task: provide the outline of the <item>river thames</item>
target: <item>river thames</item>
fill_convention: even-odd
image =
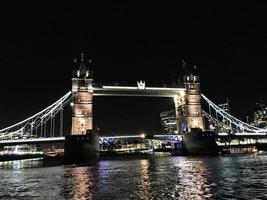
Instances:
[[[94,164],[70,165],[64,165],[59,162],[46,162],[37,159],[16,161],[0,162],[0,199],[83,199],[144,199],[148,200],[155,199],[261,199],[267,199],[267,154],[256,154],[233,156],[194,157],[169,156],[162,154],[149,157],[137,158],[121,158],[101,160]]]

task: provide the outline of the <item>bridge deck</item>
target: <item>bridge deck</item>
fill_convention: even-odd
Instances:
[[[267,133],[237,133],[233,134],[223,133],[219,133],[217,136],[217,138],[219,138],[223,140],[236,139],[250,139],[248,138],[254,139],[267,138]]]
[[[49,143],[60,143],[65,141],[65,137],[53,137],[49,138],[36,138],[22,139],[6,140],[4,140],[0,141],[0,145],[8,145],[6,146],[10,145],[13,146],[11,145],[28,144],[32,144]]]
[[[24,144],[32,144],[51,143],[61,143],[65,141],[65,137],[56,137],[52,138],[34,138],[24,139],[8,140],[4,140],[0,141],[0,146],[10,146]],[[150,135],[150,136],[145,138],[150,139],[169,140],[176,141],[181,141],[181,136],[179,135]],[[140,138],[144,138],[143,135],[130,135],[128,136],[103,136],[99,137],[100,141],[116,139],[121,139]]]

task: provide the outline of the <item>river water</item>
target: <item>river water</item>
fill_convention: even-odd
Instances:
[[[166,156],[168,155],[160,154],[151,157],[135,158],[119,158],[107,160],[100,160],[96,163],[92,164],[72,165],[64,165],[58,162],[46,162],[37,159],[16,161],[0,162],[0,199],[58,199],[120,199],[124,200],[131,199],[202,199],[267,199],[267,154],[261,154],[230,156],[196,157]]]

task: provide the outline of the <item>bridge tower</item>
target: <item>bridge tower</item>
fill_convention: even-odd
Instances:
[[[73,70],[72,87],[72,124],[71,135],[85,135],[88,130],[92,130],[93,128],[93,92],[92,85],[93,79],[92,74],[86,67],[84,63],[84,58],[82,53],[79,70]]]
[[[189,132],[193,129],[195,128],[199,128],[205,131],[205,126],[203,117],[202,112],[201,99],[200,86],[199,77],[195,75],[191,74],[189,75],[185,75],[184,77],[185,91],[185,114],[187,123],[188,131]]]
[[[99,156],[99,136],[93,130],[93,90],[92,85],[93,81],[92,74],[86,67],[84,63],[83,53],[81,59],[80,66],[78,70],[73,70],[72,87],[72,127],[70,135],[65,137],[64,154],[64,158],[66,163],[81,162],[89,162],[97,160]]]

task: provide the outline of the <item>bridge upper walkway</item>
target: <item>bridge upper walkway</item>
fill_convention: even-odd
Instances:
[[[93,95],[96,96],[135,96],[154,97],[171,97],[176,98],[174,97],[180,96],[181,97],[185,95],[185,88],[177,88],[157,87],[136,87],[116,86],[101,86],[99,87],[93,87]]]

